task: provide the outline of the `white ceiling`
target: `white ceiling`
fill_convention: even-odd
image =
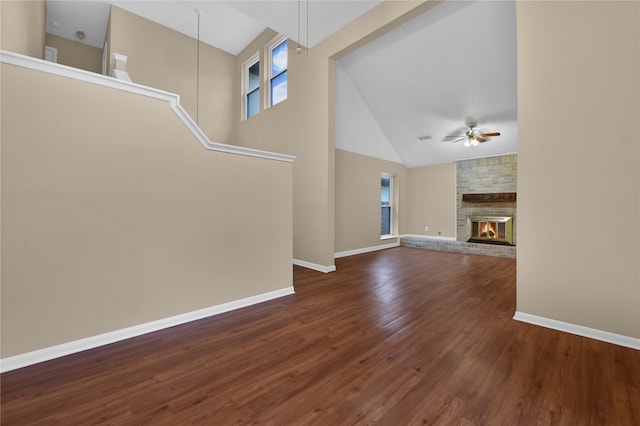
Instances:
[[[83,29],[87,38],[82,42],[99,48],[103,47],[111,4],[192,37],[197,38],[198,11],[200,15],[200,39],[206,43],[236,55],[268,27],[297,41],[302,45],[312,47],[382,1],[378,0],[282,0],[278,1],[222,0],[207,1],[198,0],[46,0],[47,10],[46,32],[77,41],[75,34],[78,29]]]
[[[336,68],[336,147],[342,149],[392,161],[401,162],[409,167],[443,163],[466,158],[481,157],[517,152],[517,131],[516,28],[515,1],[447,1],[338,61]],[[477,122],[480,132],[501,132],[500,136],[474,147],[466,148],[463,143],[442,142],[446,135],[463,135],[469,122]],[[419,141],[418,136],[432,136],[431,140]]]
[[[105,1],[68,1],[46,0],[46,32],[61,37],[81,42],[95,47],[102,48],[104,44],[105,39],[110,8],[110,4]],[[87,37],[83,40],[77,40],[75,33],[80,29],[84,31]]]
[[[516,39],[515,1],[472,1],[449,0],[339,60],[336,67],[336,148],[405,164],[409,167],[443,163],[461,159],[517,152]],[[298,14],[300,18],[300,43],[305,46],[313,46],[382,1],[366,0],[203,1],[153,0],[75,1],[47,0],[46,32],[76,40],[75,33],[80,28],[86,33],[85,43],[101,48],[104,43],[110,5],[112,4],[195,38],[197,34],[197,9],[200,13],[200,37],[202,41],[236,55],[268,27],[297,41],[298,36]],[[446,135],[462,135],[468,122],[477,122],[480,132],[502,132],[501,136],[475,147],[467,148],[461,143],[441,142]],[[419,141],[418,136],[431,136],[431,140]]]

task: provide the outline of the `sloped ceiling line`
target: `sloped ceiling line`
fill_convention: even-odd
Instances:
[[[398,163],[403,163],[395,148],[378,124],[368,106],[355,86],[347,72],[337,65],[336,70],[336,148],[355,153]],[[343,109],[347,104],[349,108],[348,112]]]

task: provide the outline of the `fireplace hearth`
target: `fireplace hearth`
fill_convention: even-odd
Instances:
[[[514,245],[513,238],[513,218],[509,216],[467,216],[467,234],[469,237],[468,242],[509,245]]]

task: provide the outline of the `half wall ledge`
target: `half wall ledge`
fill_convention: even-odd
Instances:
[[[510,258],[515,259],[517,252],[516,246],[500,245],[481,243],[464,242],[452,240],[433,239],[428,237],[410,236],[400,236],[400,245],[404,247],[416,248],[441,251],[497,257]]]
[[[180,96],[176,94],[134,83],[48,61],[0,49],[0,63],[7,64],[58,76],[77,80],[92,84],[149,97],[160,100],[166,101],[179,118],[204,148],[208,150],[286,162],[294,162],[296,157],[291,155],[277,153],[253,149],[240,146],[224,144],[211,141],[197,125],[180,104]]]

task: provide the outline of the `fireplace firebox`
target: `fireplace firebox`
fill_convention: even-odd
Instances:
[[[468,242],[510,245],[514,245],[513,238],[513,217],[478,216],[467,216],[467,234],[469,237]]]

